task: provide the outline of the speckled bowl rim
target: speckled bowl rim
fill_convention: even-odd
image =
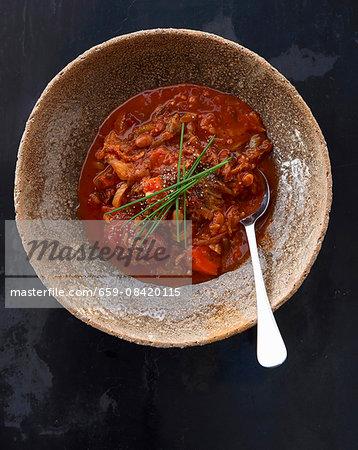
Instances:
[[[15,173],[15,205],[16,221],[22,220],[23,214],[20,202],[16,195],[17,189],[21,184],[20,168],[26,145],[27,138],[31,131],[31,117],[40,110],[44,99],[49,95],[52,88],[59,80],[64,73],[70,70],[89,56],[101,50],[116,44],[123,40],[134,39],[140,36],[159,34],[181,34],[193,37],[209,38],[221,44],[237,49],[246,56],[254,59],[265,69],[270,71],[294,101],[298,103],[305,113],[306,117],[312,128],[316,130],[322,143],[321,148],[323,169],[327,178],[325,202],[322,212],[319,234],[314,250],[300,277],[288,293],[272,307],[276,310],[295,294],[309,273],[312,266],[316,259],[321,247],[328,225],[332,199],[332,179],[331,168],[327,146],[321,130],[310,109],[290,82],[276,69],[263,58],[252,51],[236,43],[211,33],[188,29],[166,28],[158,28],[139,31],[115,37],[91,48],[80,55],[63,68],[48,84],[37,101],[27,121],[25,129],[20,142]],[[102,331],[128,341],[143,345],[166,348],[202,345],[218,341],[242,332],[256,324],[257,320],[249,320],[228,331],[197,341],[186,341],[172,343],[158,340],[154,341],[138,338],[114,331],[91,320],[77,310],[64,306],[67,310],[80,320]],[[60,299],[56,299],[61,303]]]

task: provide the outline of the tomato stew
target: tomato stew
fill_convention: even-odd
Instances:
[[[104,213],[175,183],[177,178],[181,126],[185,124],[182,161],[187,171],[215,134],[215,139],[201,160],[197,171],[211,167],[232,156],[230,161],[188,191],[186,197],[186,207],[187,219],[192,220],[192,235],[193,283],[204,281],[236,268],[248,254],[247,240],[240,220],[257,209],[263,198],[264,183],[256,168],[263,170],[270,183],[272,194],[276,184],[275,168],[271,155],[272,146],[259,115],[241,100],[231,95],[206,87],[190,84],[181,84],[143,92],[131,98],[112,112],[102,125],[85,161],[80,178],[78,217],[84,220],[104,218]],[[138,204],[105,216],[105,218],[128,219],[138,212]],[[257,225],[258,240],[261,239],[272,211],[272,205]],[[176,211],[173,207],[166,215],[167,219],[176,219]],[[181,219],[183,212],[183,199],[181,199],[179,214]],[[158,197],[153,197],[141,203],[146,203]]]

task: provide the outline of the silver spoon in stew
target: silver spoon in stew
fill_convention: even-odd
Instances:
[[[240,221],[244,225],[247,236],[253,266],[257,303],[257,358],[259,363],[264,367],[274,367],[283,363],[287,356],[287,351],[283,340],[273,314],[266,290],[263,277],[258,254],[255,232],[255,221],[265,213],[270,200],[270,191],[268,182],[264,174],[259,170],[265,182],[265,193],[260,207],[253,213]]]

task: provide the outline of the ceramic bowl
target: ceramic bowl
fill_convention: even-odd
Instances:
[[[272,219],[259,250],[268,293],[273,309],[278,308],[294,294],[307,275],[320,249],[328,223],[331,200],[331,170],[326,144],[319,127],[310,110],[292,85],[264,59],[240,45],[209,33],[179,29],[154,29],[121,36],[91,48],[64,68],[47,86],[30,115],[19,147],[15,187],[16,220],[25,247],[28,251],[28,237],[22,224],[24,219],[76,219],[77,185],[83,161],[100,125],[110,112],[128,98],[144,90],[181,83],[193,83],[209,86],[238,96],[259,113],[274,144],[274,156],[279,172],[277,197]],[[71,297],[57,298],[62,305],[83,321],[110,334],[141,344],[166,347],[176,346],[181,347],[213,342],[243,331],[256,323],[255,289],[251,266],[249,258],[242,266],[211,281],[194,285],[192,295],[185,299],[170,298],[166,300],[130,298],[104,299],[100,298],[82,299],[81,308]],[[66,287],[66,280],[54,278],[44,283],[53,287]],[[97,280],[79,279],[74,282],[77,288],[102,282]],[[33,264],[38,275],[44,281],[45,262]],[[102,286],[112,285],[111,279],[107,279]]]

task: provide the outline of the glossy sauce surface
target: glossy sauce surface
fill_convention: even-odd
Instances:
[[[124,103],[111,113],[101,126],[98,134],[89,151],[81,173],[78,194],[79,198],[78,217],[84,220],[102,220],[105,213],[176,182],[178,166],[180,130],[183,122],[185,127],[182,161],[187,171],[214,135],[214,141],[201,160],[198,170],[209,168],[231,156],[232,160],[209,177],[200,182],[187,193],[187,218],[193,222],[193,283],[201,282],[237,267],[248,255],[248,246],[243,226],[239,223],[240,219],[256,210],[262,201],[264,185],[261,177],[256,169],[260,168],[268,178],[273,199],[267,213],[256,224],[258,242],[262,237],[271,215],[275,196],[277,180],[274,162],[270,153],[272,146],[259,115],[240,99],[207,87],[186,84],[160,88],[138,94]],[[105,217],[127,219],[145,207],[141,203]],[[170,209],[165,219],[174,219],[176,212]],[[183,211],[183,199],[179,209]]]

